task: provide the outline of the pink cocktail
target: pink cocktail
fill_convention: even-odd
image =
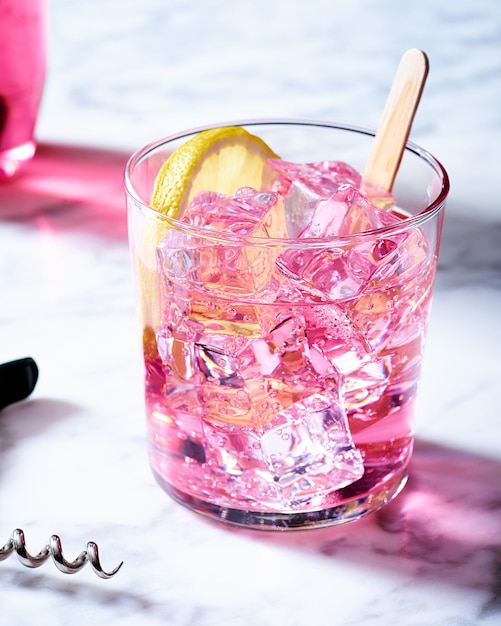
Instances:
[[[30,160],[35,151],[34,130],[44,83],[46,63],[46,0],[0,0],[0,179],[12,176],[26,161]]]
[[[443,168],[429,153],[409,144],[392,196],[367,182],[347,162],[362,170],[373,136],[369,131],[332,124],[253,122],[246,127],[279,152],[282,160],[268,161],[269,190],[240,189],[232,198],[207,191],[196,196],[179,221],[167,219],[149,208],[153,180],[164,157],[187,138],[189,133],[155,144],[134,155],[127,168],[130,238],[142,315],[146,400],[150,462],[157,480],[176,500],[205,515],[249,527],[291,529],[329,525],[355,519],[386,504],[405,484],[412,451],[417,388],[430,309],[448,181]],[[145,232],[163,232],[150,250],[145,244]]]

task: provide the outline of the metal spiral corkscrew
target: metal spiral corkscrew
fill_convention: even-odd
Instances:
[[[61,541],[58,535],[51,535],[49,542],[38,554],[33,556],[27,551],[24,533],[21,529],[16,529],[9,540],[0,550],[0,562],[9,557],[13,552],[17,553],[20,562],[25,566],[31,568],[36,568],[43,564],[50,556],[58,569],[65,574],[73,574],[81,570],[89,561],[93,570],[100,578],[108,579],[114,576],[122,566],[122,562],[110,572],[104,571],[100,563],[98,547],[96,543],[92,542],[87,542],[87,549],[81,552],[74,561],[68,561],[63,554]]]
[[[108,579],[114,576],[122,566],[122,562],[110,572],[106,572],[100,564],[99,553],[97,544],[93,542],[88,542],[86,549],[79,554],[75,560],[69,561],[64,557],[61,541],[58,535],[52,535],[47,545],[37,554],[33,556],[27,551],[24,533],[21,529],[15,529],[6,544],[0,548],[0,562],[8,558],[13,552],[17,553],[19,561],[28,568],[37,568],[51,556],[58,570],[66,574],[72,574],[80,571],[88,561],[99,578]],[[38,366],[31,356],[17,360],[0,364],[0,411],[7,406],[25,399],[30,395],[36,384],[38,377]]]

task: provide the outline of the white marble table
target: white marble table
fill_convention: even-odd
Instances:
[[[251,2],[136,0],[50,0],[51,38],[49,73],[38,127],[39,149],[35,160],[17,180],[0,186],[0,362],[31,355],[40,366],[40,379],[31,399],[0,412],[0,544],[18,527],[25,530],[30,552],[37,552],[53,533],[60,534],[67,557],[74,558],[90,539],[99,544],[103,568],[110,569],[123,559],[123,569],[111,580],[99,580],[88,566],[73,576],[62,575],[50,562],[35,570],[25,569],[14,556],[0,563],[0,624],[221,626],[225,625],[464,626],[501,624],[501,422],[499,415],[501,324],[501,211],[499,189],[501,154],[501,4],[495,0],[405,3],[400,0]],[[432,68],[411,137],[441,158],[451,175],[452,186],[423,377],[412,478],[402,495],[382,513],[345,527],[294,534],[250,533],[209,523],[171,501],[154,482],[146,460],[140,356],[129,263],[121,174],[128,154],[142,144],[185,127],[249,117],[309,117],[376,126],[400,55],[413,45],[427,50]]]

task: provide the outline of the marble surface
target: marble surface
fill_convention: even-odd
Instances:
[[[60,535],[66,555],[73,559],[91,539],[99,544],[103,568],[110,569],[123,560],[122,570],[111,580],[100,580],[88,566],[73,576],[63,575],[49,562],[34,571],[23,567],[14,556],[0,563],[0,624],[211,626],[215,625],[482,626],[501,624],[501,424],[498,405],[501,334],[501,211],[498,186],[501,152],[501,4],[495,0],[408,3],[400,2],[303,0],[242,2],[161,0],[50,0],[49,72],[37,130],[39,149],[33,162],[18,179],[0,186],[0,362],[31,355],[40,367],[40,380],[31,398],[0,412],[0,544],[18,527],[25,530],[29,550],[36,553],[54,532]],[[416,448],[410,482],[399,498],[380,513],[345,527],[291,534],[252,533],[211,524],[171,501],[154,482],[146,460],[140,359],[128,251],[121,172],[129,154],[144,143],[183,128],[214,122],[267,116],[310,117],[376,127],[398,59],[407,47],[423,47],[430,57],[430,74],[411,137],[434,153],[449,170],[452,184],[421,389]]]

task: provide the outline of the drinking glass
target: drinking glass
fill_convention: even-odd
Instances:
[[[409,141],[392,191],[400,218],[370,230],[322,238],[267,239],[196,227],[158,213],[149,204],[157,171],[171,153],[201,129],[195,129],[163,139],[137,151],[130,159],[125,174],[130,239],[145,364],[145,396],[149,460],[155,478],[171,497],[194,511],[226,523],[258,529],[302,529],[344,523],[379,509],[398,494],[407,480],[413,444],[418,383],[431,304],[444,211],[449,185],[446,170],[430,153]],[[362,172],[374,138],[374,131],[344,124],[298,120],[261,120],[236,123],[264,140],[286,162],[307,163],[343,160]]]
[[[47,4],[46,0],[0,0],[0,180],[13,176],[21,166],[32,158],[35,152],[34,130],[43,89],[46,68]]]

